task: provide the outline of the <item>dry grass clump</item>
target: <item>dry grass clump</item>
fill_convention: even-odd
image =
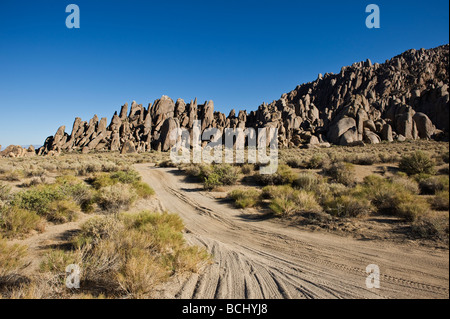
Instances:
[[[19,208],[15,206],[7,206],[0,208],[0,233],[9,238],[14,237],[20,236],[28,233],[33,230],[44,231],[45,226],[41,217],[34,212]]]
[[[22,245],[16,244],[11,245],[7,243],[5,239],[0,237],[0,285],[8,283],[12,279],[19,274],[21,270],[25,263],[24,263],[23,259],[26,255],[27,251],[27,247]]]

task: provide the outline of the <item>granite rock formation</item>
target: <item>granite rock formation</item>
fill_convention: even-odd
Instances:
[[[421,139],[433,139],[448,140],[449,124],[449,44],[433,49],[409,50],[381,64],[373,63],[369,60],[345,67],[337,74],[329,73],[318,76],[316,80],[299,86],[292,91],[282,95],[280,99],[269,104],[264,103],[250,113],[232,110],[228,115],[214,111],[214,104],[211,100],[199,105],[196,99],[187,103],[181,99],[176,100],[163,96],[146,107],[133,101],[129,109],[127,102],[113,115],[108,126],[107,118],[100,118],[96,115],[88,122],[76,117],[70,135],[62,125],[54,135],[47,138],[43,146],[37,150],[38,156],[66,152],[118,151],[122,153],[143,152],[154,150],[168,151],[174,142],[168,135],[171,129],[179,127],[192,129],[194,120],[202,120],[202,130],[215,127],[221,130],[225,128],[250,127],[254,128],[277,127],[280,147],[328,147],[330,143],[340,145],[358,145]]]

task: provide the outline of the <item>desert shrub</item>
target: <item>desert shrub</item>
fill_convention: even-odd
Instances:
[[[361,155],[357,157],[355,161],[353,161],[354,164],[363,165],[372,165],[380,160],[378,156],[379,155],[370,154],[366,154],[368,155]]]
[[[94,193],[90,187],[78,179],[74,176],[69,175],[67,176],[61,176],[56,179],[56,184],[58,184],[62,193],[66,196],[72,198],[80,207],[82,211],[88,213],[93,211]]]
[[[403,171],[409,175],[424,174],[434,174],[434,168],[435,164],[429,155],[421,151],[416,151],[416,152],[403,156],[399,164],[399,170]]]
[[[220,175],[215,173],[213,173],[208,176],[209,177],[205,177],[204,181],[204,185],[205,189],[211,190],[218,187],[223,185],[222,181],[221,183]]]
[[[301,168],[303,165],[303,163],[301,159],[295,158],[288,158],[290,159],[286,160],[286,165],[287,165],[292,168]]]
[[[159,163],[158,164],[159,167],[166,168],[171,168],[176,167],[176,164],[174,163],[170,160],[166,160],[164,161],[163,161]]]
[[[449,181],[448,177],[444,176],[433,176],[429,177],[419,178],[419,185],[421,193],[422,194],[429,195],[433,195],[440,191],[445,190],[449,191]]]
[[[323,173],[328,176],[329,176],[332,181],[348,186],[355,184],[355,178],[353,170],[353,165],[349,163],[339,162],[333,164],[329,167],[323,169]]]
[[[444,152],[441,157],[442,157],[443,162],[448,164],[449,162],[449,152],[447,151],[448,152]]]
[[[100,240],[112,238],[114,236],[123,229],[123,225],[117,218],[109,216],[105,216],[99,217],[98,216],[90,219],[83,224],[79,233],[73,240],[75,246],[79,248],[87,244],[97,244]]]
[[[449,191],[447,190],[443,190],[437,192],[431,201],[431,206],[432,204],[433,209],[440,211],[448,211],[449,209]]]
[[[303,173],[300,173],[297,177],[293,183],[294,186],[301,189],[308,191],[313,191],[317,188],[319,184],[323,183],[322,179],[316,174],[307,172]]]
[[[370,201],[364,197],[358,196],[355,194],[351,194],[349,195],[342,195],[335,197],[329,197],[323,202],[323,206],[326,212],[332,215],[339,217],[357,217],[366,215],[372,212],[374,209]]]
[[[260,194],[257,190],[253,189],[236,189],[234,190],[228,194],[228,197],[234,200],[235,204],[238,208],[241,208],[254,207],[258,202]]]
[[[6,240],[0,237],[0,283],[8,282],[11,278],[18,274],[24,265],[24,261],[23,260],[26,255],[27,251],[27,247],[22,245],[16,244],[11,245],[6,242]]]
[[[423,238],[437,240],[444,240],[448,241],[449,233],[449,222],[448,215],[444,215],[440,213],[429,213],[421,216],[414,221],[411,226],[412,234],[419,238]]]
[[[144,198],[146,199],[154,195],[156,193],[155,192],[148,184],[138,181],[140,182],[134,182],[132,185],[133,189],[135,190],[136,194],[139,198]]]
[[[400,156],[399,155],[388,152],[382,152],[377,155],[382,163],[395,163],[399,161],[400,160]]]
[[[0,230],[5,236],[9,237],[13,237],[23,235],[28,233],[32,230],[36,229],[41,230],[43,226],[41,218],[34,212],[23,209],[13,206],[5,207],[0,209]]]
[[[48,209],[45,216],[48,220],[57,223],[64,223],[74,221],[77,219],[77,214],[80,210],[80,208],[74,200],[70,199],[66,199],[62,200],[58,200],[54,201],[49,204]]]
[[[228,164],[217,164],[219,165],[205,166],[201,166],[201,172],[199,176],[204,179],[204,185],[205,189],[213,189],[220,186],[227,185],[235,185],[239,177],[238,169]]]
[[[20,187],[24,188],[28,188],[34,186],[38,186],[36,185],[42,184],[43,180],[42,178],[37,178],[35,177],[31,179],[22,183],[20,186]]]
[[[420,215],[429,211],[429,206],[426,200],[414,194],[400,184],[394,183],[391,181],[375,175],[370,175],[365,178],[361,191],[372,203],[377,209],[379,213],[398,216],[410,221],[414,220]]]
[[[289,166],[285,165],[279,165],[276,173],[274,174],[255,174],[254,178],[257,183],[263,185],[279,185],[292,184],[296,178],[297,176],[296,175]]]
[[[108,213],[112,213],[116,214],[121,210],[127,210],[133,203],[136,199],[136,194],[134,190],[130,186],[126,184],[122,184],[118,183],[111,186],[104,187],[97,193],[95,197],[95,201],[99,207],[103,210]]]
[[[330,159],[326,154],[322,154],[318,153],[320,154],[315,154],[307,161],[306,166],[307,168],[312,169],[316,169],[323,168],[329,165],[330,163]]]
[[[430,211],[430,207],[427,201],[423,198],[416,196],[404,196],[407,195],[403,193],[404,197],[398,196],[398,203],[396,207],[395,206],[396,211],[396,215],[403,218],[408,221],[414,221],[418,219],[418,217]]]
[[[406,176],[402,176],[399,174],[397,174],[390,179],[392,183],[401,187],[413,194],[418,194],[420,193],[419,184],[414,180]]]
[[[117,273],[117,281],[120,286],[126,293],[134,298],[141,298],[150,295],[153,290],[154,290],[155,286],[162,282],[167,275],[161,265],[152,256],[147,253],[135,252],[136,256],[131,256],[124,261],[120,269]]]
[[[41,177],[45,175],[45,170],[44,170],[41,168],[37,169],[30,169],[25,171],[25,176],[30,177]]]
[[[4,200],[5,201],[9,199],[11,191],[11,187],[5,184],[0,183],[0,200]]]
[[[46,216],[48,212],[50,205],[55,201],[67,199],[67,197],[61,190],[57,185],[40,185],[23,192],[16,193],[13,200],[13,204],[21,208],[32,211],[36,212],[39,216]]]
[[[20,181],[23,176],[23,172],[18,170],[15,170],[7,172],[2,176],[2,179],[6,181],[13,182]]]
[[[249,175],[252,174],[255,169],[254,165],[252,164],[245,164],[241,166],[241,173],[245,175]]]
[[[199,165],[194,164],[190,164],[188,165],[183,165],[179,166],[179,169],[184,171],[188,176],[199,178],[202,172],[202,167]]]
[[[118,218],[106,216],[93,218],[82,225],[80,233],[74,239],[74,243],[77,248],[74,255],[53,256],[51,264],[58,265],[69,262],[79,257],[78,262],[83,270],[82,281],[94,283],[95,287],[102,286],[107,293],[118,294],[133,298],[150,297],[157,284],[166,280],[175,273],[187,271],[195,272],[209,257],[205,250],[187,246],[182,234],[184,226],[179,216],[166,213],[153,213],[145,211],[137,214],[123,214]],[[55,269],[62,267],[51,267]]]
[[[116,179],[111,178],[111,174],[105,173],[103,173],[99,175],[90,180],[91,185],[97,190],[101,189],[102,188],[114,185],[119,181]]]
[[[132,184],[140,181],[141,179],[142,178],[138,175],[140,174],[134,170],[130,170],[126,171],[120,171],[113,173],[110,175],[111,179],[123,184]]]
[[[269,206],[274,214],[283,217],[287,217],[291,216],[295,214],[308,213],[315,213],[323,211],[320,206],[317,202],[315,197],[312,193],[300,190],[295,190],[291,187],[280,187],[275,191],[277,196],[273,198]]]
[[[103,163],[102,166],[101,171],[104,172],[110,173],[113,172],[117,172],[120,168],[117,164],[109,162],[105,163]]]

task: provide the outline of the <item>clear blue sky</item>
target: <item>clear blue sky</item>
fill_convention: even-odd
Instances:
[[[449,2],[445,0],[411,1],[400,0],[336,1],[244,1],[152,1],[48,0],[38,1],[0,0],[0,144],[41,144],[46,137],[55,133],[59,125],[66,125],[69,133],[75,116],[88,120],[95,114],[110,119],[114,111],[119,109],[122,104],[134,100],[145,105],[163,95],[188,100],[198,97],[199,101],[214,99],[216,109],[226,113],[233,108],[252,110],[263,102],[271,102],[302,83],[315,80],[318,73],[339,72],[341,67],[369,58],[374,62],[382,62],[411,48],[429,48],[449,43]],[[371,3],[379,4],[381,11],[381,29],[367,29],[365,7]],[[70,2],[80,6],[81,29],[67,29],[65,8]]]

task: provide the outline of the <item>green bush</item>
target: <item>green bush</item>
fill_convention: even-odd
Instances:
[[[117,179],[113,179],[109,173],[103,173],[99,175],[98,175],[91,180],[91,185],[97,190],[101,189],[102,188],[114,185],[119,181]]]
[[[204,188],[208,190],[211,190],[218,187],[222,186],[224,184],[221,182],[221,178],[220,175],[216,173],[212,173],[207,177],[205,177],[204,182]]]
[[[434,162],[429,155],[421,151],[417,151],[411,154],[403,156],[400,162],[399,167],[400,170],[403,171],[409,175],[424,174],[435,174]]]
[[[132,185],[136,193],[139,198],[144,198],[146,199],[154,195],[155,193],[155,192],[148,184],[138,181],[140,182],[134,182]]]
[[[56,184],[51,185],[40,185],[23,192],[15,193],[13,200],[13,205],[17,206],[20,208],[35,212],[41,216],[47,216],[50,205],[55,201],[67,199],[67,197]]]
[[[229,198],[233,199],[235,203],[235,204],[238,208],[242,208],[253,207],[258,203],[260,194],[257,190],[253,189],[236,189],[234,190],[228,194]]]
[[[140,181],[141,179],[138,172],[137,172],[133,170],[129,170],[127,171],[119,171],[111,174],[111,179],[123,184],[132,184]]]
[[[204,181],[204,185],[205,189],[209,189],[210,190],[220,186],[227,185],[235,185],[239,178],[239,174],[237,168],[234,167],[228,164],[217,164],[219,165],[205,166],[201,166],[200,173],[199,177],[203,177]]]

